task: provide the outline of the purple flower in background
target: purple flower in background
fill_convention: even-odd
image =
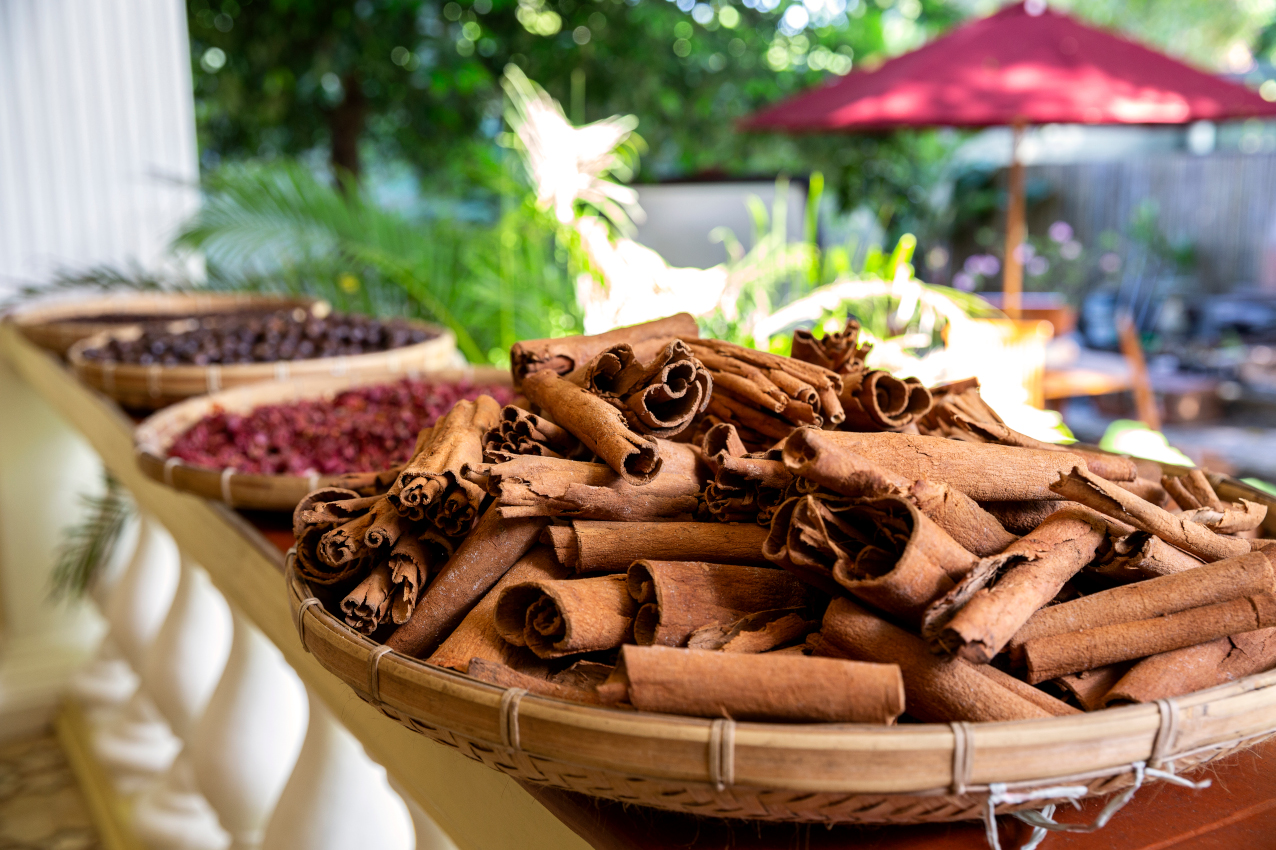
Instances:
[[[1049,268],[1049,263],[1044,256],[1034,256],[1027,264],[1028,273],[1033,276],[1039,276],[1047,272]]]
[[[1108,274],[1112,274],[1116,272],[1121,268],[1122,262],[1121,257],[1115,253],[1110,252],[1104,254],[1099,260],[1098,264],[1101,270]]]
[[[969,292],[973,291],[975,286],[975,280],[973,276],[965,271],[961,271],[954,275],[952,283],[955,288],[962,291]]]
[[[1035,255],[1035,249],[1029,242],[1024,242],[1017,246],[1015,250],[1015,255],[1018,261],[1022,264],[1027,264]]]
[[[1071,240],[1063,244],[1060,248],[1060,255],[1063,259],[1071,261],[1077,259],[1082,253],[1082,246],[1077,240]]]
[[[1048,228],[1048,237],[1057,244],[1061,244],[1069,242],[1073,236],[1073,229],[1066,221],[1056,221]]]

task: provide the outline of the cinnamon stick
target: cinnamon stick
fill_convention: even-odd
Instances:
[[[1172,514],[1140,498],[1117,485],[1100,478],[1079,467],[1062,475],[1051,487],[1056,493],[1156,536],[1168,543],[1206,561],[1214,561],[1246,553],[1251,549],[1247,541],[1221,536],[1201,525]]]
[[[713,387],[711,374],[682,341],[675,339],[665,344],[650,360],[640,359],[633,346],[621,343],[602,352],[586,366],[584,379],[586,388],[618,409],[629,426],[638,433],[667,438],[684,431],[707,406]]]
[[[408,621],[397,629],[385,643],[405,655],[418,657],[430,652],[458,625],[465,615],[500,578],[531,549],[548,521],[540,518],[509,520],[502,518],[498,502],[489,507],[431,584]]]
[[[1202,565],[1201,560],[1169,545],[1156,536],[1141,531],[1137,531],[1113,541],[1109,556],[1090,568],[1095,572],[1125,582],[1158,577],[1196,568]]]
[[[343,523],[363,513],[376,501],[376,497],[360,497],[358,493],[345,488],[323,487],[306,494],[293,510],[293,531],[295,536],[300,537],[308,528],[318,525],[329,527]]]
[[[1058,677],[1052,681],[1072,695],[1086,711],[1094,711],[1105,707],[1104,701],[1107,694],[1130,668],[1130,663],[1122,662]]]
[[[509,587],[539,580],[556,580],[565,578],[569,572],[558,564],[548,548],[539,545],[527,553],[496,583],[470,611],[456,628],[425,661],[430,664],[467,672],[473,659],[478,659],[524,669],[531,654],[521,646],[511,644],[502,637],[496,625],[496,607],[501,594]]]
[[[800,579],[811,573],[831,577],[837,584],[877,608],[897,615],[906,621],[917,622],[928,604],[951,589],[975,564],[977,560],[909,502],[892,497],[861,503],[806,496],[788,501],[777,514],[763,551],[766,556],[786,568],[798,567]]]
[[[928,610],[927,617],[936,611],[936,621],[923,626],[923,636],[929,637],[933,647],[975,663],[986,664],[999,653],[1030,617],[1058,594],[1064,583],[1093,560],[1106,537],[1106,525],[1079,507],[1059,511],[1028,535],[1012,544],[1000,555],[983,559],[960,584]]]
[[[747,653],[757,653],[768,652],[803,639],[807,635],[819,628],[819,623],[809,620],[803,612],[790,609],[778,609],[749,614],[732,623],[716,624],[702,627],[691,633],[686,642],[688,648]]]
[[[448,534],[458,536],[467,532],[474,524],[484,497],[482,489],[466,479],[467,470],[482,463],[482,441],[486,432],[495,424],[501,408],[492,397],[484,395],[473,401],[461,400],[435,426],[429,439],[405,467],[388,494],[389,501],[403,516],[418,522],[427,518]]]
[[[542,457],[522,457],[488,468],[488,490],[499,497],[504,516],[535,516],[626,521],[673,519],[696,513],[705,483],[704,471],[690,446],[667,442],[662,447],[664,462],[661,472],[646,484],[638,486],[628,483],[607,465]]]
[[[666,561],[705,561],[768,567],[770,563],[761,552],[768,530],[755,525],[693,522],[619,522],[572,520],[566,525],[548,527],[541,538],[551,545],[559,562],[579,573],[624,572],[634,562],[643,559]]]
[[[605,575],[597,577],[571,580],[539,579],[512,585],[503,590],[496,603],[495,622],[497,630],[506,641],[517,646],[526,646],[541,658],[549,659],[587,652],[615,648],[632,636],[635,608],[623,575]]]
[[[816,338],[810,330],[800,329],[794,330],[790,356],[795,359],[822,367],[846,377],[864,372],[864,360],[872,348],[871,343],[862,345],[857,341],[861,327],[859,322],[849,316],[843,330],[835,332],[825,332],[822,337]]]
[[[907,499],[966,549],[977,555],[986,556],[1002,551],[1016,539],[997,519],[964,493],[945,484],[926,480],[911,481],[906,477],[872,462],[835,441],[826,439],[828,432],[800,428],[785,441],[782,454],[784,464],[794,474],[817,485],[852,497],[877,498],[892,496]]]
[[[1070,503],[1062,501],[1032,500],[1034,501],[988,501],[980,503],[980,507],[996,519],[1008,532],[1018,535],[1026,534],[1039,526],[1052,514]]]
[[[971,721],[978,722],[1051,717],[1051,713],[999,684],[961,659],[937,657],[931,654],[921,639],[872,614],[848,598],[833,600],[825,613],[821,635],[850,657],[862,661],[895,663],[899,665],[907,696],[905,709],[909,715],[925,722]]]
[[[1170,698],[1224,684],[1276,667],[1276,628],[1264,628],[1152,656],[1138,662],[1103,695],[1101,703],[1103,707],[1128,703],[1141,703]]]
[[[586,460],[591,456],[587,448],[567,430],[546,419],[514,405],[506,405],[502,410],[497,424],[484,435],[484,460],[490,463],[502,463],[520,455],[528,455]]]
[[[781,654],[741,654],[658,646],[623,646],[621,663],[606,686],[623,693],[637,709],[673,714],[754,721],[892,723],[904,709],[904,687],[898,666]]]
[[[1013,637],[1009,645],[1014,659],[1018,657],[1018,650],[1031,640],[1151,619],[1199,607],[1250,596],[1255,596],[1276,590],[1276,571],[1272,570],[1275,553],[1255,552],[1185,571],[1112,588],[1042,609],[1032,616]]]
[[[682,646],[695,630],[708,626],[734,623],[749,614],[766,610],[803,608],[812,600],[809,588],[792,575],[777,568],[679,561],[637,560],[629,569],[627,575],[628,592],[638,607],[633,626],[634,641],[640,645]]]
[[[519,688],[538,695],[580,703],[598,705],[600,701],[595,690],[557,682],[546,678],[521,672],[500,662],[485,658],[476,657],[466,664],[466,672],[476,679],[505,688]]]
[[[370,635],[388,619],[391,605],[393,584],[391,570],[387,564],[380,564],[373,568],[369,575],[342,600],[341,608],[345,622],[361,634]]]
[[[1069,453],[1008,447],[991,444],[966,443],[942,438],[884,432],[870,433],[826,432],[823,436],[839,447],[856,453],[913,481],[924,480],[943,483],[966,494],[977,501],[1058,500],[1062,497],[1050,489],[1058,477],[1071,471],[1079,460]]]
[[[865,373],[858,382],[848,382],[840,398],[846,415],[843,426],[846,430],[859,431],[897,430],[914,422],[929,411],[933,401],[931,395],[916,378],[900,379],[883,370],[872,370]]]
[[[609,347],[623,343],[636,344],[649,339],[679,337],[684,339],[698,337],[698,329],[694,319],[689,313],[679,313],[662,319],[616,329],[600,334],[587,336],[581,335],[557,338],[519,341],[512,346],[510,352],[512,373],[515,387],[519,387],[526,376],[537,371],[550,370],[560,375],[566,375],[589,361]]]
[[[631,430],[624,417],[618,410],[596,395],[563,379],[554,372],[546,370],[528,375],[522,388],[529,400],[544,410],[551,419],[560,423],[626,481],[631,484],[640,485],[650,482],[660,470],[661,459],[658,447],[653,440]]]
[[[1028,681],[1034,683],[1087,669],[1205,643],[1228,635],[1276,626],[1276,596],[1266,593],[1190,609],[1160,617],[1094,628],[1089,630],[1033,639],[1026,642],[1023,649],[1028,671]]]
[[[391,608],[391,619],[397,626],[407,622],[415,609],[421,590],[426,584],[432,569],[444,563],[452,554],[454,547],[450,541],[435,533],[418,534],[411,531],[401,535],[390,551],[386,564],[390,571],[393,584]]]

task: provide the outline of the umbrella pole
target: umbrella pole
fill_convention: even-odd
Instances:
[[[1009,176],[1009,196],[1003,269],[1003,310],[1010,319],[1019,319],[1021,314],[1023,272],[1018,249],[1026,236],[1024,178],[1024,167],[1019,155],[1020,147],[1026,124],[1020,119],[1013,126],[1011,161]]]

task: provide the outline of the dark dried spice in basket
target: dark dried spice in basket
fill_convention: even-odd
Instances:
[[[512,400],[512,392],[505,386],[404,379],[394,383],[346,390],[331,400],[313,399],[258,407],[247,413],[215,412],[187,430],[173,444],[168,453],[190,464],[213,468],[231,467],[244,474],[305,474],[311,471],[327,474],[386,469],[409,460],[419,431],[433,424],[458,401],[489,394],[504,403]]]
[[[208,316],[145,325],[136,339],[112,339],[103,346],[85,350],[85,360],[118,362],[142,365],[196,365],[256,363],[356,355],[389,350],[423,342],[436,336],[431,331],[403,320],[380,320],[353,314],[331,314],[321,318],[301,308],[259,314],[245,313]]]

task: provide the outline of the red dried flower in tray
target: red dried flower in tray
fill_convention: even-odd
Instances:
[[[395,383],[357,388],[342,392],[330,400],[307,400],[258,407],[244,414],[217,410],[187,430],[173,444],[168,453],[191,465],[217,469],[229,467],[243,473],[288,475],[325,474],[383,470],[408,461],[420,430],[433,424],[458,401],[488,394],[504,405],[513,399],[513,391],[505,386],[404,379]]]

